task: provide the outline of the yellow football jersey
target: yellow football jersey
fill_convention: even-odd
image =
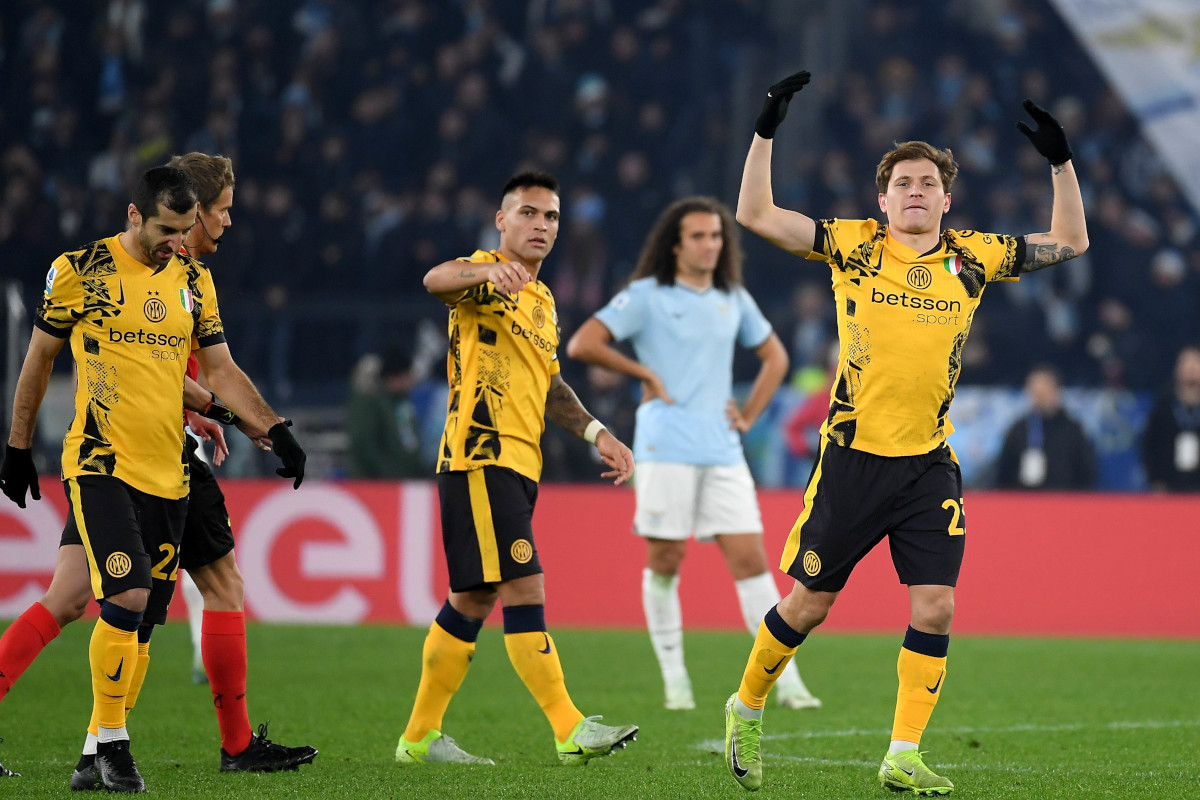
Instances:
[[[1009,236],[971,231],[944,230],[938,246],[928,253],[918,253],[890,236],[886,227],[873,220],[820,220],[810,258],[831,264],[840,344],[839,360],[831,397],[830,411],[821,431],[832,443],[883,456],[918,455],[936,449],[954,429],[947,417],[960,371],[963,346],[987,282],[1018,279],[1025,240]]]
[[[116,235],[57,257],[47,275],[45,293],[34,325],[53,336],[69,339],[78,372],[74,417],[65,437],[61,465],[63,478],[91,475],[111,475],[148,494],[176,500],[188,494],[187,462],[181,421],[183,382],[189,351],[225,341],[210,271],[196,260],[180,255],[158,270],[142,264],[126,252]]]
[[[489,465],[505,466],[537,482],[542,466],[540,439],[545,427],[545,408],[551,377],[561,370],[556,356],[561,336],[553,296],[544,282],[529,282],[514,299],[497,292],[490,282],[465,290],[460,297],[451,300],[448,329],[450,344],[446,368],[449,385],[448,411],[440,448],[438,472],[469,470]],[[473,262],[507,261],[498,251],[476,251],[472,256],[459,260]]]

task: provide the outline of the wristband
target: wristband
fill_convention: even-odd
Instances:
[[[218,421],[226,425],[233,425],[240,421],[238,417],[228,408],[219,403],[216,398],[215,393],[210,391],[211,400],[203,410],[199,412],[202,416]]]
[[[583,434],[584,440],[590,444],[595,444],[597,438],[600,432],[606,430],[606,426],[598,420],[593,419],[586,428]]]

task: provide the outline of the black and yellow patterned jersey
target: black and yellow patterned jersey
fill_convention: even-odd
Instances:
[[[184,374],[190,350],[225,341],[210,270],[188,256],[177,256],[159,270],[143,264],[127,253],[116,235],[57,257],[47,275],[44,297],[35,319],[35,326],[56,337],[68,337],[78,372],[74,417],[64,439],[62,474],[64,478],[92,475],[114,476],[144,493],[175,500],[188,494],[187,461],[181,419]]]
[[[887,226],[872,220],[820,220],[810,258],[831,264],[840,344],[839,361],[831,395],[830,411],[821,431],[832,443],[886,457],[924,454],[939,446],[954,429],[947,417],[960,371],[963,347],[987,282],[1018,279],[1025,239],[972,231],[944,231],[938,246],[926,254],[917,253],[888,234]]]
[[[544,415],[551,377],[561,369],[556,355],[561,336],[553,296],[544,282],[529,282],[514,299],[497,292],[490,282],[465,290],[460,297],[446,301],[450,307],[448,330],[450,343],[447,364],[449,392],[447,417],[441,443],[437,472],[469,470],[491,465],[506,467],[537,482],[542,466],[540,439],[545,427]],[[459,260],[479,263],[508,260],[496,251],[477,251],[471,256]]]

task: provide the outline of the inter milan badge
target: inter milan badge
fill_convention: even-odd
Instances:
[[[962,266],[960,257],[957,254],[944,259],[943,265],[946,271],[952,275],[956,276],[961,272]]]

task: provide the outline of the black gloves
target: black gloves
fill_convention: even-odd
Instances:
[[[1040,154],[1048,159],[1051,166],[1061,165],[1072,158],[1073,153],[1068,143],[1063,127],[1051,114],[1027,98],[1023,103],[1024,108],[1038,125],[1037,130],[1032,130],[1023,120],[1017,123],[1018,130],[1028,138]]]
[[[303,480],[306,455],[294,437],[289,429],[290,422],[279,422],[270,428],[268,435],[272,443],[272,450],[281,460],[283,466],[275,470],[278,475],[285,478],[295,478],[293,488],[297,489]]]
[[[40,500],[40,490],[37,472],[33,461],[31,449],[14,447],[7,444],[4,461],[0,468],[0,485],[4,494],[22,509],[26,507],[25,495],[27,488],[33,500]]]
[[[785,118],[788,105],[793,95],[810,82],[811,76],[808,71],[800,71],[771,86],[755,126],[755,132],[764,139],[769,139],[773,138],[775,131]]]

